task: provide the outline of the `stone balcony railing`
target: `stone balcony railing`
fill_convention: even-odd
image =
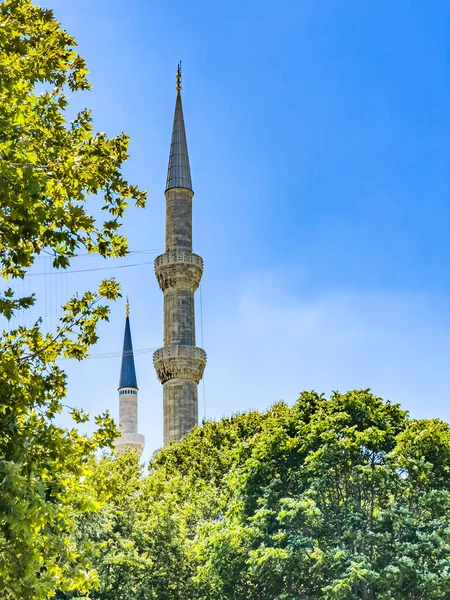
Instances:
[[[141,434],[138,433],[122,432],[120,438],[115,440],[115,444],[116,450],[120,452],[126,450],[126,448],[131,448],[138,451],[139,455],[141,454],[145,445],[145,437]]]
[[[173,379],[178,379],[184,381],[191,381],[198,384],[202,377],[204,369],[206,365],[206,352],[201,348],[189,346],[174,345],[172,346],[166,346],[155,351],[153,357],[153,361],[159,380],[163,384]]]
[[[203,270],[203,260],[199,255],[188,252],[174,251],[169,251],[157,257],[154,264],[156,276],[161,289],[164,291],[169,288],[187,289],[193,292],[197,289],[201,279]]]
[[[202,349],[198,347],[191,346],[177,345],[172,345],[163,347],[155,351],[153,357],[154,362],[165,358],[184,357],[198,358],[206,362],[206,352]]]
[[[156,271],[161,266],[176,264],[190,264],[195,265],[203,269],[203,259],[198,255],[190,252],[178,251],[174,251],[172,250],[158,256],[155,260],[154,266]]]

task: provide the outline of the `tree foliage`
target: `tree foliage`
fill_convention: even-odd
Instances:
[[[107,257],[123,256],[126,252],[126,240],[118,230],[129,198],[142,207],[146,195],[124,179],[120,170],[127,157],[128,138],[124,133],[110,139],[104,133],[94,133],[90,111],[82,111],[69,123],[66,116],[70,94],[89,89],[86,64],[76,51],[76,42],[56,21],[51,11],[33,5],[30,0],[3,0],[0,4],[0,268],[6,290],[0,296],[0,318],[6,323],[17,311],[29,309],[35,303],[35,297],[15,297],[5,280],[22,277],[41,253],[51,254],[55,268],[66,268],[79,250]],[[84,292],[68,301],[56,332],[44,334],[39,320],[34,326],[4,331],[0,338],[0,596],[7,599],[50,598],[56,588],[85,590],[92,585],[96,577],[73,533],[76,515],[97,509],[99,504],[92,490],[90,459],[98,448],[110,445],[116,428],[107,414],[97,418],[98,429],[92,438],[57,426],[55,422],[66,393],[66,377],[55,361],[60,357],[82,359],[97,340],[97,323],[108,318],[108,303],[119,295],[119,287],[113,279],[102,283],[96,292]],[[87,417],[82,411],[73,409],[72,414],[77,423],[84,422]],[[102,209],[107,217],[99,223],[92,214]]]
[[[23,274],[25,268],[31,265],[36,254],[49,247],[54,258],[54,265],[66,267],[78,248],[82,247],[105,256],[123,256],[126,251],[126,239],[117,232],[129,197],[142,206],[146,195],[125,181],[121,174],[121,167],[127,156],[128,138],[124,133],[109,140],[104,133],[94,133],[90,110],[83,110],[68,124],[65,114],[68,104],[68,93],[90,88],[85,61],[77,54],[75,41],[56,21],[52,12],[33,5],[29,0],[4,0],[0,5],[0,194],[2,205],[0,220],[0,259],[5,274]],[[87,196],[101,194],[100,208],[109,216],[99,226],[86,207]]]
[[[384,600],[419,599],[444,600],[450,596],[450,431],[448,425],[437,420],[413,421],[399,406],[384,402],[364,389],[326,399],[315,393],[303,393],[293,407],[278,403],[265,413],[246,413],[217,423],[207,422],[180,442],[160,451],[153,459],[148,475],[140,478],[132,456],[113,458],[98,465],[98,484],[111,486],[111,499],[91,532],[101,544],[96,560],[101,585],[91,597],[100,600],[188,599],[205,600]]]

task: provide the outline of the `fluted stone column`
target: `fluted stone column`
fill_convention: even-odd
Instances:
[[[164,445],[173,440],[178,440],[189,432],[198,422],[198,409],[197,386],[202,377],[206,362],[206,353],[195,345],[195,319],[194,294],[199,285],[203,270],[203,261],[201,257],[192,253],[192,203],[193,195],[181,99],[180,71],[177,72],[177,94],[166,190],[166,252],[155,259],[155,273],[160,287],[164,294],[164,347],[154,352],[154,365],[159,379],[163,385],[164,411]]]

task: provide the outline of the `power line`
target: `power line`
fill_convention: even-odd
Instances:
[[[120,357],[128,354],[133,354],[133,351],[125,352],[109,352],[92,354],[88,356],[84,360],[89,359],[93,359],[114,358]],[[134,354],[145,354],[154,352],[158,348],[146,348],[142,349],[134,350]],[[73,360],[69,358],[62,357],[62,358],[57,359],[58,361],[63,360]]]
[[[115,265],[104,267],[81,269],[75,269],[69,270],[63,269],[51,271],[47,271],[47,260],[51,260],[51,256],[39,256],[35,258],[39,258],[44,259],[45,272],[29,273],[27,274],[31,277],[36,276],[59,275],[77,273],[91,272],[107,270],[111,270],[153,264],[153,261],[147,261],[140,263],[134,263],[127,265]],[[142,250],[133,250],[128,252],[127,254],[141,254],[146,255],[157,254],[163,251],[162,249],[144,249]],[[92,254],[86,253],[75,255],[75,258],[86,256],[93,256]]]
[[[145,262],[129,264],[127,265],[118,265],[106,267],[92,268],[87,269],[69,270],[62,270],[50,272],[29,273],[29,277],[36,276],[61,275],[79,273],[101,271],[108,270],[121,269],[125,268],[141,266],[146,265],[153,264],[153,261],[145,261]]]
[[[160,248],[158,249],[151,249],[135,250],[131,250],[127,252],[127,255],[132,254],[153,254],[157,253],[164,252],[164,250]],[[88,256],[94,256],[94,254],[90,253],[79,253],[72,257],[73,258],[83,257]],[[37,259],[55,258],[53,254],[47,254],[49,255],[45,256],[40,255],[35,257]]]
[[[202,289],[202,285],[200,284],[199,288],[200,310],[200,315],[201,337],[201,347],[204,348],[203,331],[203,306]],[[205,383],[204,374],[202,380],[203,400],[203,404],[204,418],[206,421],[206,398]]]

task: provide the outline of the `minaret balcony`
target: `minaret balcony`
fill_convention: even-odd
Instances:
[[[188,252],[178,251],[169,251],[156,258],[154,263],[156,276],[162,292],[169,288],[187,289],[193,292],[198,288],[203,272],[203,260],[199,255]]]
[[[120,438],[115,440],[115,445],[116,451],[121,452],[125,451],[128,448],[135,450],[141,455],[142,452],[145,445],[145,437],[138,433],[122,432]]]
[[[153,357],[154,366],[156,370],[159,381],[163,384],[173,379],[179,379],[183,381],[191,381],[198,384],[203,376],[204,369],[206,365],[206,354],[204,350],[198,347],[188,346],[175,345],[171,346],[166,346],[155,351]]]

